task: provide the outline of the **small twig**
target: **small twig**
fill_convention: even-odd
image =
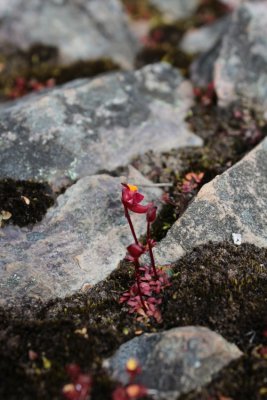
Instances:
[[[158,280],[158,275],[156,269],[154,257],[151,243],[150,234],[150,224],[148,221],[147,226],[147,243],[149,251],[150,258],[151,262],[151,264],[155,278]]]
[[[154,188],[160,187],[158,188],[163,187],[172,187],[173,185],[173,183],[159,183],[147,184],[135,183],[136,186],[143,187],[149,187],[147,188],[152,187],[150,188],[156,187]]]

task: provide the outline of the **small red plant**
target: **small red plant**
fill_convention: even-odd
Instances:
[[[146,395],[147,393],[147,388],[142,385],[134,383],[134,381],[137,375],[141,373],[141,369],[137,361],[133,358],[132,358],[127,361],[126,368],[126,372],[128,373],[129,377],[129,384],[125,386],[118,386],[114,391],[112,395],[112,400],[137,400]]]
[[[191,192],[199,186],[203,179],[204,175],[204,172],[198,173],[191,172],[186,174],[184,179],[183,180],[182,187],[181,189],[183,193],[189,193]]]
[[[196,99],[201,105],[205,106],[209,106],[213,104],[216,100],[216,94],[214,84],[212,81],[206,88],[201,88],[195,87],[194,90],[194,94]]]
[[[135,270],[135,283],[130,287],[128,291],[124,293],[120,299],[120,303],[126,303],[130,308],[129,312],[138,314],[142,317],[154,317],[157,322],[161,322],[161,314],[158,307],[161,303],[160,293],[166,287],[170,285],[167,273],[162,269],[156,268],[153,252],[153,248],[156,243],[151,237],[151,224],[155,221],[157,208],[152,202],[145,205],[140,204],[144,198],[142,194],[138,192],[138,188],[132,185],[122,184],[122,203],[124,207],[125,216],[128,222],[134,241],[134,243],[127,247],[128,254],[126,259],[134,264]],[[137,236],[130,215],[130,211],[136,213],[146,215],[147,228],[146,231],[146,244],[144,245],[138,242]],[[141,266],[139,258],[148,251],[150,259],[150,265]]]
[[[40,91],[46,88],[50,88],[55,86],[55,80],[53,79],[49,79],[44,83],[39,82],[35,79],[26,80],[26,79],[22,77],[20,77],[16,78],[16,79],[13,87],[7,96],[11,99],[16,99],[21,97],[31,92],[36,91]]]
[[[253,355],[259,358],[267,359],[267,346],[260,345],[255,348],[254,347],[253,354]]]
[[[63,386],[62,392],[65,399],[70,400],[86,400],[90,399],[90,395],[92,387],[92,379],[90,374],[86,374],[81,372],[79,365],[75,364],[70,364],[66,366],[66,370],[68,375],[72,382]]]

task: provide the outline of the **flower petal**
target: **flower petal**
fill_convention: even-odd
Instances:
[[[143,214],[147,213],[147,212],[151,205],[151,203],[150,203],[146,205],[135,204],[131,204],[127,203],[127,208],[131,211],[139,214]]]

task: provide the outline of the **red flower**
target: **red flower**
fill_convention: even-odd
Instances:
[[[138,362],[135,358],[129,358],[126,364],[126,370],[129,375],[131,379],[132,382],[133,380],[137,375],[141,373],[141,369]]]
[[[117,387],[112,394],[112,400],[129,400],[129,398],[124,387]]]
[[[146,251],[145,247],[140,244],[136,244],[134,243],[127,247],[127,249],[131,257],[126,258],[129,260],[133,260],[137,259]]]
[[[135,400],[140,398],[146,395],[147,394],[147,390],[146,387],[143,386],[138,384],[132,384],[127,387],[126,388],[126,392],[130,400]]]
[[[138,188],[135,186],[127,184],[121,184],[123,185],[122,194],[122,202],[124,206],[124,207],[133,212],[141,214],[146,213],[152,205],[152,203],[148,203],[147,205],[142,205],[140,204],[144,197],[141,193],[138,192]]]
[[[65,368],[72,382],[63,386],[62,392],[66,400],[88,400],[91,392],[92,386],[92,379],[90,375],[82,373],[80,367],[76,364],[70,364]]]

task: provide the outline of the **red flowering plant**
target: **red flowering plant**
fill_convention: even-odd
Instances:
[[[72,383],[65,384],[61,392],[66,400],[89,400],[91,392],[92,386],[92,379],[90,374],[86,374],[81,372],[79,365],[75,364],[70,364],[66,366],[66,371]]]
[[[112,400],[137,400],[143,397],[148,394],[148,391],[146,387],[140,384],[138,384],[134,382],[137,375],[141,374],[141,369],[138,363],[134,358],[131,358],[127,361],[126,366],[126,371],[129,377],[129,384],[124,386],[118,386],[114,391],[112,395]]]
[[[34,91],[38,92],[47,88],[51,88],[55,86],[56,81],[52,78],[43,83],[35,79],[30,79],[28,80],[22,77],[17,77],[15,80],[14,84],[10,91],[9,90],[8,97],[11,99],[16,99],[26,95],[27,94]]]
[[[194,89],[194,94],[196,99],[198,103],[205,107],[211,106],[212,105],[216,103],[216,94],[214,84],[213,82],[212,82],[208,84],[206,88],[202,88],[196,87]]]
[[[129,312],[138,314],[140,318],[153,317],[157,322],[161,322],[161,314],[159,308],[161,301],[160,294],[166,287],[170,285],[167,273],[161,268],[156,268],[153,252],[153,248],[156,243],[151,237],[151,224],[155,221],[157,208],[153,203],[141,204],[145,197],[139,192],[137,187],[129,184],[122,184],[122,196],[121,200],[124,208],[125,216],[128,222],[134,241],[135,242],[127,247],[128,254],[126,260],[131,261],[135,269],[135,281],[128,291],[124,293],[120,299],[120,303],[126,303],[129,307]],[[147,225],[146,232],[146,243],[142,244],[138,241],[131,217],[130,212],[146,215],[146,221]],[[149,253],[150,265],[140,265],[140,257],[147,252]]]

